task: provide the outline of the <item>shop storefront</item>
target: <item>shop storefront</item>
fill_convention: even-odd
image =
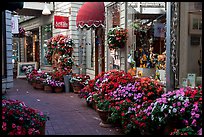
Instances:
[[[104,52],[104,39],[105,35],[104,31],[105,29],[104,25],[105,17],[104,15],[105,11],[104,2],[85,2],[80,8],[77,15],[76,20],[76,24],[78,29],[79,35],[79,62],[80,74],[86,74],[93,78],[99,74],[100,72],[104,72],[105,71]],[[94,16],[90,14],[95,13]]]
[[[201,31],[202,5],[199,3],[194,2],[194,5],[200,8],[193,8],[197,11],[192,11],[192,5],[187,2],[180,2],[170,3],[168,8],[166,2],[106,2],[105,6],[106,8],[106,36],[108,37],[110,30],[116,27],[119,27],[127,30],[127,39],[124,47],[122,48],[110,49],[110,39],[106,38],[106,66],[106,70],[117,69],[127,71],[134,67],[134,75],[139,76],[150,76],[161,81],[163,84],[167,83],[167,89],[175,88],[185,86],[185,81],[190,81],[195,85],[200,83],[201,75],[201,66],[202,40],[200,39],[202,35]],[[190,53],[195,55],[194,61],[191,61]],[[192,30],[192,26],[193,27],[197,30]],[[194,26],[191,25],[194,21]]]

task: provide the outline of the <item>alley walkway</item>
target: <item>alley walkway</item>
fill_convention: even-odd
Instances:
[[[99,122],[100,124],[100,119],[96,111],[88,107],[87,106],[85,100],[78,97],[78,95],[73,93],[48,93],[44,91],[35,89],[24,79],[14,79],[14,88],[7,90],[6,97],[10,99],[16,99],[25,102],[26,105],[39,110],[45,113],[47,113],[50,118],[46,123],[46,129],[45,134],[48,135],[121,135],[121,133],[118,129],[114,128],[106,128],[100,127]]]

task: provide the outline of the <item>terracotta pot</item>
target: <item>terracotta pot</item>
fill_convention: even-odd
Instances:
[[[84,86],[81,84],[77,82],[73,83],[71,83],[71,85],[73,89],[74,93],[80,93],[81,89],[83,89]]]
[[[35,88],[38,89],[43,89],[44,87],[42,86],[45,86],[41,83],[36,83],[36,84]]]
[[[34,88],[36,88],[36,82],[32,82],[33,89]]]
[[[107,128],[108,128],[112,127],[112,123],[111,125],[110,122],[109,123],[108,118],[110,115],[111,114],[110,111],[105,111],[97,109],[97,111],[99,115],[99,116],[101,119],[101,121],[99,125],[102,127]]]
[[[100,119],[101,117],[102,123],[106,124],[110,123],[108,122],[108,118],[110,115],[110,111],[106,111],[98,109],[97,108],[97,112],[98,112]]]
[[[44,85],[44,91],[48,91],[52,92],[53,90],[52,86],[46,85]]]
[[[59,93],[63,91],[63,87],[55,87],[54,90],[56,93]]]
[[[45,135],[45,124],[46,126],[45,122],[44,124],[40,129],[40,135]]]

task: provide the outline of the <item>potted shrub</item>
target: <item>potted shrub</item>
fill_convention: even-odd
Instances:
[[[26,103],[16,100],[12,100],[2,99],[2,126],[1,135],[41,135],[45,135],[45,124],[48,117],[44,114],[44,113],[37,110],[29,107],[24,104]]]

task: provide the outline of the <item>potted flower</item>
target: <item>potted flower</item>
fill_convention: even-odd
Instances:
[[[72,74],[70,81],[72,87],[74,91],[74,93],[79,93],[82,88],[83,90],[84,86],[86,86],[87,85],[89,80],[90,80],[90,76],[89,75],[79,74],[73,73],[75,74]]]
[[[44,114],[38,110],[31,108],[25,105],[25,103],[17,100],[14,100],[2,99],[2,128],[1,133],[3,136],[8,135],[45,135],[45,123],[48,117]]]
[[[124,48],[127,40],[127,29],[125,29],[118,27],[113,28],[109,29],[108,33],[108,37],[107,38],[108,44],[110,49],[123,48]]]
[[[46,77],[46,78],[43,82],[44,87],[44,91],[53,91],[53,89],[51,85],[52,79],[52,77],[47,73],[45,73]]]
[[[101,121],[100,126],[105,127],[109,127],[111,126],[110,123],[109,119],[110,115],[110,108],[109,104],[110,106],[110,101],[105,99],[101,99],[99,100],[98,100],[96,105],[97,107],[97,111],[99,115],[99,116],[101,119]]]
[[[157,128],[166,127],[162,130],[164,130],[165,134],[169,134],[174,131],[173,130],[174,128],[181,129],[186,127],[189,126],[194,130],[197,132],[202,126],[202,116],[201,118],[202,112],[202,88],[192,88],[189,87],[185,88],[181,88],[177,90],[167,92],[162,95],[161,98],[157,98],[150,106],[152,109],[148,111],[151,111],[150,117],[153,124],[154,123],[155,124]]]
[[[55,89],[54,90],[56,93],[63,92],[64,88],[64,82],[60,81],[53,80],[50,82],[51,86]]]

